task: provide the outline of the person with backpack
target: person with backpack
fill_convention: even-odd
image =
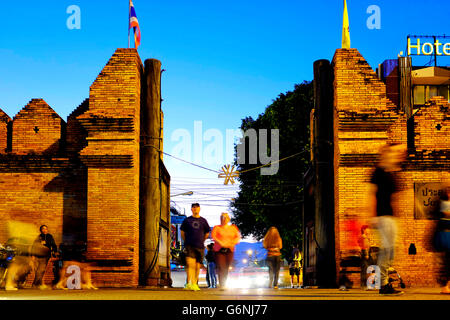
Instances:
[[[301,288],[300,282],[300,278],[302,274],[302,256],[300,251],[296,245],[294,245],[293,248],[291,262],[289,265],[289,271],[291,282],[291,288]],[[297,276],[297,284],[295,287],[294,282],[294,277]]]

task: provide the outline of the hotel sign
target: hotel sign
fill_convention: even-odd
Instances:
[[[439,183],[414,183],[415,200],[414,217],[416,219],[438,219],[438,212],[440,204],[440,198],[444,192],[443,184]]]
[[[427,42],[421,39],[421,37],[417,37],[414,42],[408,35],[407,42],[407,56],[414,55],[422,55],[429,56],[433,55],[440,56],[450,56],[450,42],[440,42],[438,38],[449,38],[444,36],[424,36],[424,38],[433,38],[433,42]]]

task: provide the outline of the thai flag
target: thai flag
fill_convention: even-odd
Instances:
[[[136,50],[140,44],[141,40],[141,36],[139,24],[135,10],[134,6],[131,0],[130,1],[130,5],[129,24],[129,31],[132,27],[134,31],[135,46]]]

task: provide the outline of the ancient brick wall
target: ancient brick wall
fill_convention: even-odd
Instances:
[[[90,88],[89,106],[87,110],[76,118],[87,133],[87,146],[80,151],[80,158],[88,168],[87,223],[88,259],[97,261],[105,266],[95,271],[93,278],[99,285],[118,286],[138,286],[139,234],[139,154],[141,77],[143,70],[142,63],[135,50],[118,49]]]
[[[57,190],[53,187],[54,181],[58,179],[58,172],[39,173],[17,172],[2,172],[0,175],[1,196],[0,211],[2,213],[0,227],[0,241],[3,245],[10,237],[19,235],[29,239],[25,243],[29,243],[39,235],[39,226],[43,224],[47,225],[51,234],[53,235],[58,246],[62,243],[62,239],[65,207],[64,206],[64,194],[62,190]],[[26,233],[20,232],[20,234],[15,231],[10,232],[10,222],[27,224]],[[50,269],[43,280],[48,284],[52,282],[53,276]],[[34,276],[30,275],[27,282],[30,286]]]
[[[361,223],[368,223],[371,218],[371,210],[368,206],[369,184],[370,176],[377,161],[379,148],[388,142],[398,142],[406,145],[408,137],[407,120],[405,114],[399,111],[391,101],[386,98],[386,88],[356,49],[338,49],[333,59],[335,78],[334,86],[335,174],[335,221],[337,270],[341,259],[346,255],[345,248],[349,234],[343,231],[344,222],[356,217]],[[431,237],[436,221],[428,219],[419,219],[415,218],[414,187],[415,183],[443,183],[450,181],[449,142],[449,104],[440,98],[435,98],[414,114],[414,148],[408,149],[408,158],[400,175],[401,191],[396,195],[395,208],[399,218],[399,236],[395,266],[409,284],[415,286],[419,285],[432,286],[437,285],[443,267],[440,253],[434,252],[431,243]],[[350,277],[355,286],[359,286],[359,273],[353,273]],[[413,243],[417,250],[416,254],[409,254],[409,248]],[[375,233],[375,241],[379,243]]]
[[[92,279],[96,286],[133,287],[138,286],[139,272],[139,260],[140,130],[141,96],[143,89],[143,66],[136,49],[118,49],[101,72],[90,88],[90,96],[69,115],[66,123],[41,99],[33,99],[12,120],[0,110],[0,200],[0,242],[4,243],[9,238],[8,221],[27,222],[37,237],[40,224],[47,224],[58,245],[64,244],[87,243],[87,259],[94,264]],[[48,285],[52,279],[50,266],[44,280]],[[10,145],[12,150],[6,150]]]
[[[87,139],[87,131],[83,127],[77,117],[81,115],[86,112],[89,108],[89,99],[87,99],[69,115],[67,119],[66,140],[66,151],[69,155],[73,156],[77,156],[78,154],[87,144],[86,137]]]
[[[61,143],[65,122],[41,99],[33,99],[11,120],[4,116],[0,120],[0,140],[2,144],[0,155],[0,240],[2,244],[12,237],[20,237],[27,240],[20,240],[29,244],[39,233],[39,225],[46,224],[53,235],[58,246],[63,242],[64,215],[70,216],[68,208],[65,204],[66,200],[67,181],[62,176],[69,163],[68,159],[61,156]],[[51,272],[43,278],[47,283],[51,282],[53,276]],[[11,136],[11,150],[6,150],[6,143]],[[8,126],[3,126],[5,120],[9,122]]]
[[[0,154],[5,153],[6,153],[8,134],[8,124],[11,120],[9,116],[4,112],[0,109]]]
[[[384,110],[395,107],[386,97],[386,89],[384,83],[379,79],[374,71],[356,49],[337,49],[332,62],[335,68],[334,89],[334,95],[335,107],[340,111],[350,111],[352,112],[365,111],[379,112],[380,110]]]
[[[45,172],[31,173],[18,170],[15,172],[1,172],[0,177],[1,194],[0,209],[1,214],[0,235],[0,242],[5,243],[9,236],[8,227],[8,221],[17,221],[30,224],[35,226],[34,231],[37,237],[39,233],[39,226],[43,224],[48,225],[50,231],[54,236],[57,244],[61,243],[62,238],[63,218],[63,194],[62,190],[55,190],[52,186],[53,182],[58,178],[58,172]]]
[[[17,154],[52,154],[57,153],[60,149],[60,143],[62,136],[62,130],[64,129],[65,123],[55,111],[42,99],[33,99],[13,118],[12,133],[12,153]]]
[[[414,114],[414,146],[417,151],[430,150],[446,150],[450,149],[450,126],[448,126],[450,119],[450,105],[446,99],[438,96],[431,99],[421,108]]]
[[[422,168],[418,165],[418,169],[410,168],[402,172],[400,175],[403,190],[399,193],[397,201],[394,208],[398,212],[399,220],[399,232],[395,264],[399,270],[400,274],[405,275],[405,277],[412,286],[433,286],[442,285],[441,281],[444,274],[444,270],[443,257],[442,253],[435,252],[432,245],[432,238],[436,224],[436,220],[422,219],[416,219],[414,214],[415,210],[414,182],[440,183],[444,181],[450,182],[450,167],[442,167],[442,170],[426,168]],[[409,250],[410,244],[414,244],[418,254],[412,255],[409,254]]]

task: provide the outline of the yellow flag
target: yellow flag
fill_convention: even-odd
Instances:
[[[350,40],[349,23],[347,7],[346,0],[344,0],[344,6],[343,21],[342,40],[342,48],[346,49],[350,48]]]

